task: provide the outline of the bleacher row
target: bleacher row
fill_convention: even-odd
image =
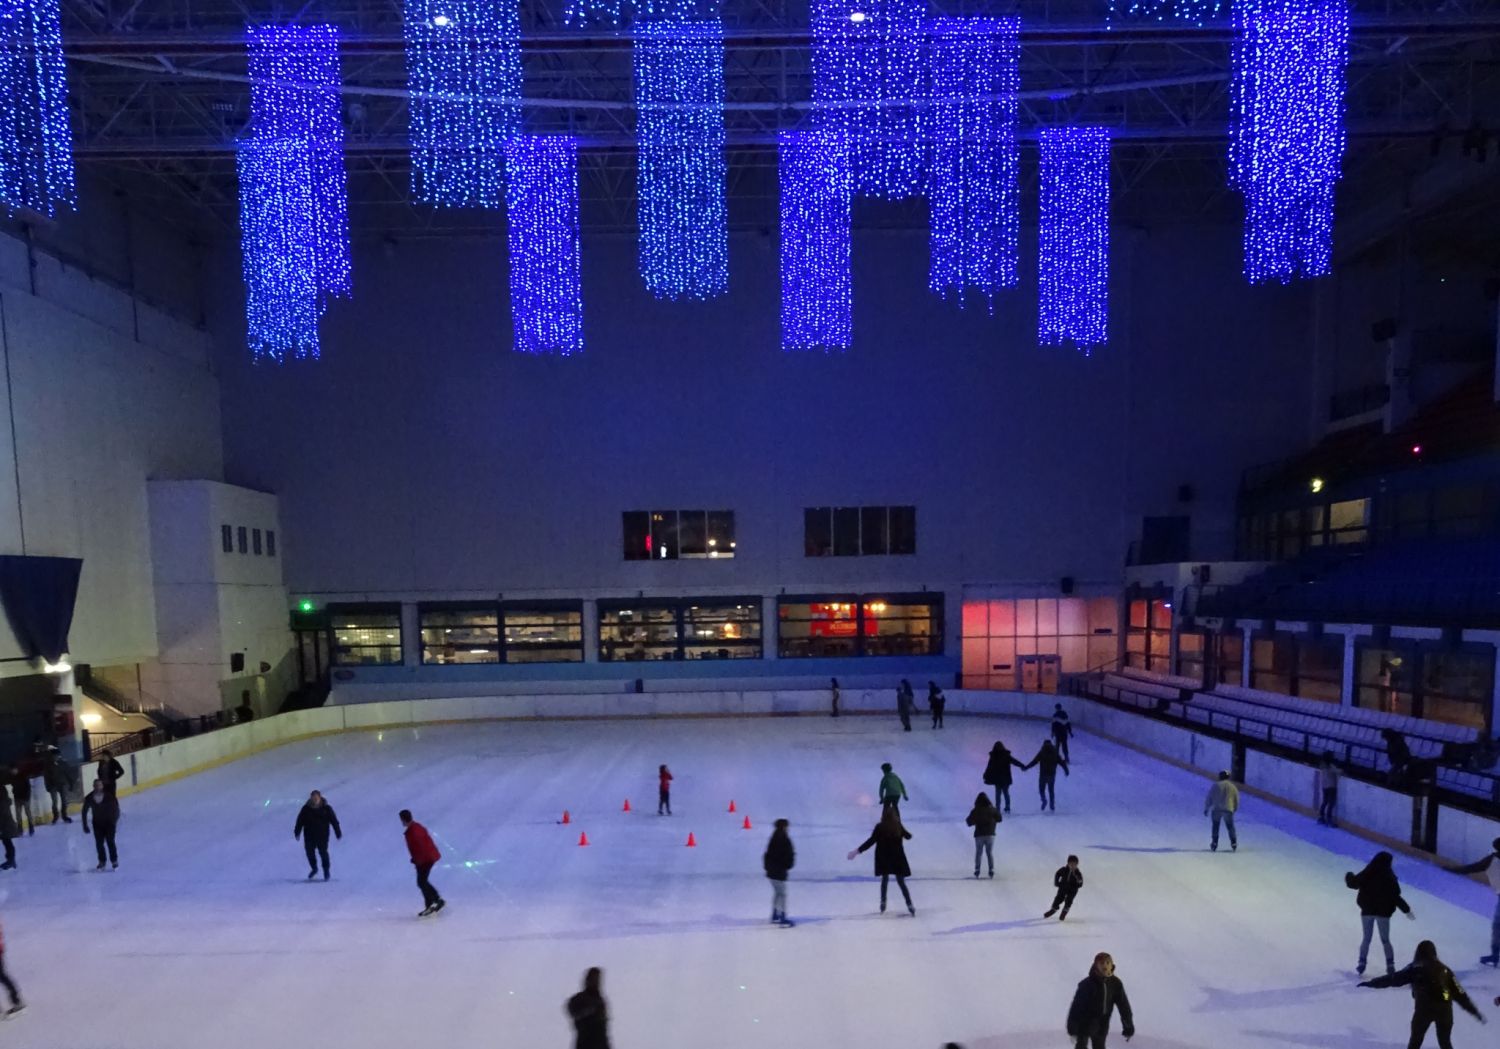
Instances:
[[[1174,717],[1302,751],[1313,759],[1330,750],[1340,761],[1384,772],[1390,768],[1381,732],[1391,728],[1403,734],[1414,758],[1437,761],[1442,756],[1445,744],[1471,744],[1478,741],[1478,732],[1472,728],[1365,709],[1346,707],[1225,684],[1206,691],[1193,679],[1124,667],[1120,672],[1105,674],[1098,688],[1103,697],[1148,710],[1163,710]],[[1492,799],[1497,785],[1494,777],[1439,765],[1436,778],[1441,786],[1474,796]]]

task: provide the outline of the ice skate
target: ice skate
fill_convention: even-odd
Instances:
[[[1056,908],[1050,909],[1043,914],[1043,918],[1051,918],[1056,912]]]
[[[915,917],[916,913],[914,906],[908,902],[907,908],[910,916]]]
[[[446,900],[440,899],[433,905],[432,912],[435,913],[441,912],[446,906]]]
[[[328,881],[331,876],[330,872],[325,870],[323,874],[323,880]]]
[[[104,861],[100,860],[96,866],[96,871],[100,871],[104,870],[106,865]]]
[[[795,922],[783,915],[782,915],[777,922],[780,927],[787,928],[795,927]]]
[[[316,877],[318,871],[314,868],[315,869],[310,870],[307,876],[307,880],[311,880]]]
[[[0,865],[0,870],[16,869],[16,865],[14,861],[7,861]]]
[[[4,1015],[7,1020],[18,1015],[25,1010],[25,1004],[22,1002],[17,1002],[9,1007],[6,1011]]]
[[[1495,967],[1500,964],[1500,958],[1495,955],[1487,955],[1479,958],[1479,964]]]
[[[111,865],[111,870],[119,870],[119,865],[118,861],[113,861]]]

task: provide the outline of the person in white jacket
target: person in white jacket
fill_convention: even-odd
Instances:
[[[1492,966],[1500,965],[1500,838],[1496,838],[1492,843],[1492,853],[1470,864],[1443,868],[1453,873],[1462,874],[1484,873],[1491,889],[1496,895],[1496,904],[1492,919],[1490,954],[1480,959],[1480,963]]]
[[[1234,817],[1239,805],[1239,792],[1228,771],[1221,771],[1218,779],[1209,789],[1205,800],[1204,814],[1211,817],[1211,851],[1216,851],[1218,847],[1220,826],[1221,822],[1227,827],[1231,850],[1237,851],[1237,839]]]

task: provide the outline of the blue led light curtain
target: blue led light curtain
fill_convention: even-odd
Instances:
[[[404,0],[404,29],[408,80],[413,194],[418,201],[444,206],[502,207],[503,203],[504,143],[521,131],[522,75],[518,0]]]
[[[779,133],[781,328],[783,350],[847,351],[852,341],[852,174],[849,144],[839,133],[825,130],[792,130]]]
[[[506,145],[506,188],[514,349],[519,352],[569,355],[583,349],[583,312],[581,288],[577,140],[559,135],[519,136]]]
[[[3,0],[0,4],[0,150],[0,202],[11,212],[24,209],[54,218],[60,207],[76,208],[75,174],[67,99],[66,72],[62,47],[58,0]]]
[[[1245,197],[1244,274],[1253,283],[1325,275],[1331,268],[1334,193],[1345,147],[1344,100],[1349,31],[1348,0],[1240,0],[1235,9],[1230,160],[1231,182]]]
[[[328,296],[349,294],[351,275],[337,29],[329,25],[287,26],[264,25],[248,29],[249,70],[252,81],[249,135],[240,145],[237,158],[240,192],[242,267],[246,285],[248,341],[254,359],[316,358],[320,352],[318,324]]]
[[[990,301],[998,288],[1016,285],[1018,278],[1019,202],[1019,153],[1016,130],[1019,77],[1019,19],[941,18],[928,20],[928,58],[931,103],[928,117],[932,148],[927,180],[931,211],[929,287],[940,294],[962,296],[971,289]]]
[[[634,84],[637,115],[640,272],[648,289],[660,299],[706,298],[724,294],[728,283],[728,242],[726,196],[723,23],[718,20],[697,22],[662,18],[637,24],[634,42]]]
[[[1040,157],[1039,178],[1040,214],[1038,266],[1039,303],[1038,340],[1043,345],[1072,344],[1086,350],[1108,341],[1108,318],[1110,171],[1110,131],[1093,125],[1043,128],[1039,140]]]
[[[894,199],[920,193],[924,149],[920,100],[923,70],[922,55],[924,6],[921,0],[812,0],[814,126],[839,132],[848,138],[852,150],[856,193]]]

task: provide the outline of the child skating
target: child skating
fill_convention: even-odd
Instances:
[[[658,815],[671,815],[670,792],[670,787],[673,777],[667,766],[664,764],[659,766],[659,790]]]
[[[1065,920],[1077,894],[1083,883],[1083,877],[1079,863],[1079,858],[1075,855],[1069,855],[1065,865],[1057,870],[1054,876],[1054,883],[1056,894],[1048,911],[1044,913],[1043,918],[1049,918],[1060,909],[1059,920]]]

